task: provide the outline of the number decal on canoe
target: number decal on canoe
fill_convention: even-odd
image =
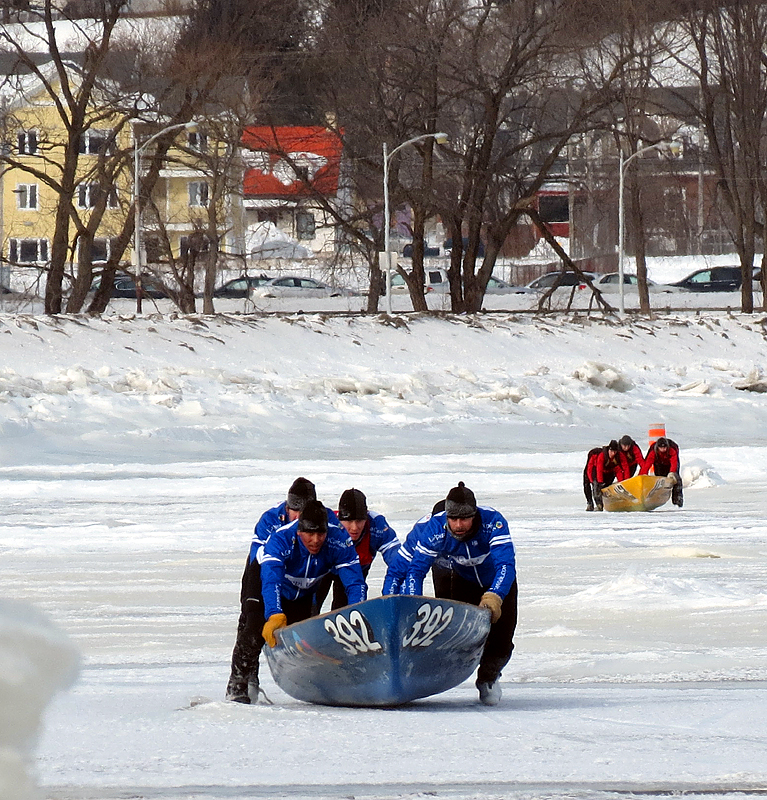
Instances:
[[[355,655],[367,653],[372,653],[382,650],[382,645],[374,639],[372,630],[367,620],[358,610],[351,610],[348,621],[345,616],[340,614],[333,619],[329,618],[325,620],[324,625],[325,629],[337,643],[341,645],[349,655]]]
[[[418,616],[409,634],[403,637],[402,646],[423,647],[430,646],[438,635],[444,631],[453,619],[453,608],[449,607],[444,610],[442,606],[425,603],[417,611]]]

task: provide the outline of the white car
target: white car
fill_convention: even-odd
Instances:
[[[356,296],[354,290],[344,287],[334,287],[312,278],[291,276],[274,278],[259,286],[253,288],[250,293],[250,298],[277,298],[290,297],[317,298],[346,296],[347,297]]]
[[[506,282],[491,275],[488,282],[485,294],[524,294],[531,293],[531,290],[526,286],[513,285]]]
[[[449,283],[446,271],[438,268],[425,268],[425,284],[424,289],[426,293],[431,292],[440,292],[444,293],[449,292]],[[409,292],[407,285],[403,276],[398,273],[392,273],[391,280],[392,294],[408,294]]]
[[[614,273],[608,273],[599,277],[595,284],[596,288],[605,293],[619,293],[620,289],[620,274],[616,272]],[[648,279],[647,282],[649,293],[661,293],[678,292],[680,288],[664,284],[658,284]],[[638,291],[638,279],[636,275],[623,273],[624,293]]]

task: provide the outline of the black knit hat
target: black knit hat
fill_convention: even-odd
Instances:
[[[338,508],[338,517],[340,521],[361,520],[366,519],[368,510],[364,493],[354,488],[344,490],[340,498]]]
[[[632,438],[628,435],[623,435],[619,441],[619,444],[622,446],[630,447],[634,442]]]
[[[292,510],[301,511],[308,500],[316,500],[316,493],[315,486],[312,482],[305,478],[299,476],[293,483],[287,493],[287,507]]]
[[[445,509],[447,518],[467,518],[472,517],[476,514],[477,510],[476,500],[473,492],[460,480],[459,485],[450,489],[445,502]]]
[[[663,437],[660,437],[656,442],[655,444],[656,448],[660,447],[664,447],[668,448],[669,444],[667,438]]]
[[[307,500],[299,515],[298,522],[298,531],[327,533],[328,528],[328,521],[327,512],[323,504],[319,501],[313,499]]]
[[[619,450],[619,446],[617,441],[615,440],[611,440],[608,445],[608,450],[613,450],[617,452]]]

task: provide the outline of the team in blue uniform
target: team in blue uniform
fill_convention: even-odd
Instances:
[[[367,595],[366,578],[375,555],[380,552],[388,567],[382,594],[422,595],[425,576],[432,568],[436,597],[471,603],[489,610],[492,625],[478,668],[476,684],[483,704],[496,705],[502,695],[497,681],[513,650],[513,640],[517,619],[517,588],[514,547],[506,520],[496,509],[477,505],[473,492],[461,482],[425,517],[419,519],[402,544],[383,516],[369,513],[364,493],[356,489],[347,490],[340,496],[338,517],[318,501],[313,483],[301,477],[292,484],[286,501],[264,513],[256,526],[242,583],[240,619],[226,698],[248,704],[258,693],[258,661],[264,642],[274,647],[278,629],[318,613],[332,583],[334,587],[333,609],[365,600]]]

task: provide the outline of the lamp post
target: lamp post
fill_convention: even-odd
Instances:
[[[136,294],[136,310],[138,314],[142,313],[142,288],[141,239],[141,218],[142,212],[139,200],[140,172],[140,164],[141,154],[150,144],[163,135],[171,131],[185,129],[193,132],[197,127],[197,122],[189,121],[168,126],[155,133],[140,146],[135,124],[133,128],[134,148],[134,166],[132,199],[134,210],[134,267]]]
[[[384,254],[386,281],[387,313],[392,316],[391,279],[390,227],[389,192],[389,163],[394,154],[404,147],[416,143],[432,138],[439,144],[445,143],[449,136],[443,132],[437,132],[420,135],[412,138],[400,144],[389,153],[387,143],[383,141],[383,178],[384,200]]]
[[[619,189],[618,224],[619,228],[618,235],[618,264],[619,286],[619,310],[621,314],[625,314],[624,269],[624,191],[625,169],[634,158],[650,150],[672,146],[675,144],[667,139],[641,148],[625,159],[623,151],[619,145]]]

